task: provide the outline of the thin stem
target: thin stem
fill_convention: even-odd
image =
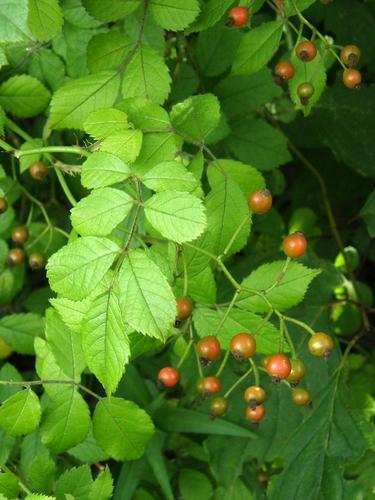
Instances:
[[[77,205],[77,202],[75,198],[71,192],[61,171],[56,167],[54,167],[55,172],[61,186],[63,190],[65,195],[71,204],[73,206]]]
[[[183,265],[184,277],[183,296],[184,297],[188,296],[187,295],[188,289],[188,274],[187,263],[185,255],[182,249],[182,257]]]
[[[13,152],[14,150],[14,148],[5,141],[1,139],[0,140],[0,146],[4,151],[9,152]]]
[[[189,353],[194,341],[193,339],[190,339],[177,365],[177,369],[181,367]]]
[[[285,321],[283,325],[284,327],[284,333],[291,350],[293,360],[297,358],[296,350],[292,339],[290,334],[288,330]]]
[[[318,170],[299,150],[289,139],[288,143],[289,147],[295,155],[310,171],[315,177],[320,187],[324,204],[331,230],[337,245],[344,259],[345,265],[359,301],[361,303],[361,297],[356,278],[353,272],[350,261],[347,256],[344,250],[344,244],[339,231],[338,230],[332,207],[330,202],[326,185]],[[370,324],[364,307],[361,305],[361,309],[364,326],[367,332],[370,330]]]
[[[253,333],[253,335],[256,335],[263,327],[269,320],[272,315],[274,312],[273,308],[272,310],[271,308],[270,310],[267,314],[254,330]]]
[[[258,368],[255,363],[253,359],[251,357],[249,360],[253,370],[254,371],[255,385],[258,386],[260,385],[260,377]]]
[[[14,381],[0,380],[0,385],[4,385],[19,386],[27,388],[33,386],[50,384],[53,385],[72,385],[78,388],[94,397],[99,400],[102,398],[97,394],[81,384],[73,380],[55,380],[49,379],[47,380],[20,381]]]
[[[280,323],[279,330],[280,335],[279,340],[279,352],[284,352],[284,318],[280,313],[279,318]]]
[[[284,263],[283,267],[279,275],[274,283],[268,288],[264,290],[263,291],[264,294],[268,293],[276,287],[278,286],[285,276],[288,266],[291,260],[288,256]]]
[[[224,398],[228,398],[229,395],[249,376],[253,369],[252,366],[230,387],[224,395]]]
[[[229,358],[230,352],[229,348],[226,352],[224,357],[216,373],[216,377],[219,377],[223,371]]]
[[[15,472],[14,472],[4,464],[3,463],[0,467],[3,471],[11,474],[17,477],[18,483],[20,487],[26,494],[31,495],[32,493],[32,491],[28,489],[28,488],[22,481]]]
[[[307,331],[311,335],[315,335],[315,331],[309,326],[305,323],[301,321],[291,317],[286,316],[282,316],[284,320],[292,323],[296,324]]]
[[[223,252],[222,256],[226,256],[228,253],[238,235],[242,229],[251,218],[251,213],[250,213],[246,215],[246,216],[242,221],[233,234],[229,242]]]
[[[239,294],[239,290],[237,288],[236,290],[229,305],[224,314],[215,331],[213,335],[216,336],[217,336],[225,322],[228,317],[230,312],[234,306]]]
[[[69,153],[87,157],[90,156],[91,153],[84,149],[79,147],[73,146],[47,146],[33,149],[23,150],[14,150],[14,156],[18,159],[25,156],[36,154],[41,154],[64,153]]]

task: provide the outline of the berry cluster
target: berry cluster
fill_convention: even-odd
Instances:
[[[26,255],[24,249],[22,248],[27,242],[29,238],[29,231],[27,226],[16,226],[11,233],[11,239],[14,244],[17,245],[9,250],[7,261],[9,266],[12,267],[23,264],[25,261]],[[48,174],[48,170],[46,166],[43,162],[39,161],[31,165],[30,170],[30,174],[35,180],[42,181]],[[39,270],[45,268],[45,258],[40,252],[34,252],[29,255],[29,266],[34,270]],[[2,197],[0,200],[0,214],[5,213],[9,206],[6,198]]]

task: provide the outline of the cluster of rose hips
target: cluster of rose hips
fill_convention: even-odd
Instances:
[[[288,381],[293,390],[292,401],[299,406],[311,406],[311,396],[308,390],[297,386],[306,373],[305,365],[301,360],[294,358],[290,359],[284,352],[265,357],[263,361],[264,368],[274,382]],[[255,425],[264,418],[266,393],[260,385],[254,385],[247,388],[244,393],[244,398],[248,406],[246,410],[246,418]],[[239,361],[250,360],[256,353],[256,339],[251,333],[238,333],[231,338],[229,349],[235,359]],[[215,335],[209,335],[200,339],[196,345],[196,351],[202,366],[206,366],[220,357],[222,348],[218,339]],[[332,338],[327,334],[320,332],[312,335],[308,343],[308,347],[311,354],[328,360],[334,347]],[[285,238],[283,244],[283,252],[290,258],[298,258],[307,251],[307,242],[303,233],[294,233]],[[272,196],[268,189],[262,189],[251,194],[247,203],[254,214],[265,214],[272,208]],[[221,382],[218,376],[207,376],[199,379],[196,387],[199,394],[206,399],[221,392]],[[177,368],[165,367],[159,371],[158,382],[163,387],[173,387],[180,381],[180,374]],[[211,418],[225,415],[228,409],[228,399],[224,396],[216,396],[211,402]],[[178,323],[189,318],[193,310],[193,305],[187,298],[177,299],[177,319]]]
[[[352,67],[359,62],[361,54],[360,49],[354,45],[349,45],[342,48],[340,55],[341,62],[347,67],[343,73],[343,82],[346,87],[352,89],[359,89],[362,79],[361,73]],[[236,6],[229,11],[227,25],[238,27],[244,26],[249,21],[249,9],[245,7]],[[301,42],[296,46],[295,53],[300,60],[307,63],[315,59],[317,52],[317,46],[311,41],[307,40]],[[277,64],[274,71],[277,83],[291,80],[295,74],[295,69],[290,61],[282,61]],[[300,84],[297,89],[297,94],[303,107],[308,105],[310,99],[316,90],[311,82],[306,81]]]
[[[341,62],[349,67],[343,72],[343,82],[346,87],[352,89],[359,89],[362,79],[361,73],[351,67],[358,63],[361,55],[360,49],[354,45],[349,45],[342,48],[340,55]],[[298,58],[302,61],[306,63],[314,60],[317,54],[317,46],[312,42],[307,40],[299,43],[296,47],[295,51]],[[295,74],[295,69],[290,61],[283,61],[276,64],[274,72],[278,83],[291,80]],[[297,94],[300,99],[302,105],[306,106],[316,90],[311,82],[302,82],[297,89]]]
[[[26,255],[22,246],[24,246],[28,240],[29,236],[29,231],[27,226],[18,226],[13,229],[11,236],[12,242],[19,246],[17,246],[9,250],[7,261],[9,266],[13,267],[24,263]],[[48,172],[46,165],[42,162],[35,162],[30,168],[30,175],[36,180],[42,180],[47,176]],[[45,268],[45,258],[40,252],[35,252],[30,254],[28,262],[32,270],[39,270]],[[0,215],[6,212],[8,208],[8,200],[4,197],[0,197]]]

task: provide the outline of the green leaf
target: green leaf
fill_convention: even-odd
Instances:
[[[216,160],[210,164],[207,170],[207,174],[210,185],[212,189],[218,188],[223,182],[223,175],[226,175],[239,186],[246,197],[250,194],[265,187],[265,181],[262,174],[252,166],[237,161],[221,159],[220,160]]]
[[[186,295],[190,297],[195,301],[201,304],[213,305],[216,303],[217,293],[215,277],[211,268],[207,266],[203,271],[188,278],[188,286]],[[181,296],[183,296],[184,282],[184,278],[182,277],[176,280],[175,286],[178,287]]]
[[[148,443],[154,434],[154,425],[148,414],[134,403],[117,397],[103,398],[97,403],[93,416],[94,434],[98,443],[110,456],[116,460],[136,460],[142,456]]]
[[[214,434],[245,438],[247,439],[255,437],[255,434],[247,428],[238,425],[221,418],[217,418],[213,421],[211,421],[208,414],[187,409],[181,408],[176,408],[169,404],[165,404],[152,415],[154,419],[157,427],[167,432],[189,433],[196,434]]]
[[[84,440],[90,429],[91,422],[89,409],[85,401],[75,388],[67,386],[68,388],[61,389],[49,402],[43,413],[43,420],[41,426],[41,437],[43,444],[49,448],[54,454],[59,454],[73,447]]]
[[[104,71],[67,82],[61,87],[57,91],[53,96],[51,102],[50,125],[52,129],[73,128],[78,128],[82,129],[85,121],[89,114],[97,109],[110,107],[114,102],[118,94],[120,80],[119,75],[115,72]]]
[[[338,386],[337,371],[314,402],[314,410],[308,414],[304,420],[289,437],[285,444],[283,452],[285,459],[285,465],[283,471],[272,480],[269,491],[269,500],[275,500],[281,498],[315,498],[323,496],[329,498],[333,494],[338,498],[342,498],[342,466],[345,462],[352,461],[362,455],[366,447],[366,443],[347,408],[343,393]],[[308,468],[305,464],[311,464]]]
[[[310,269],[297,262],[290,262],[283,278],[272,290],[265,294],[268,300],[274,307],[280,311],[286,310],[298,304],[302,301],[310,283],[321,271],[317,269]],[[264,264],[251,273],[248,277],[243,280],[242,285],[245,287],[260,291],[266,290],[270,287],[277,281],[284,266],[284,261],[275,261],[275,262]],[[269,308],[262,298],[245,291],[240,293],[237,305],[242,308],[250,310],[254,312],[267,312]]]
[[[220,120],[220,107],[219,102],[216,96],[212,94],[203,94],[190,97],[183,102],[173,106],[171,113],[171,120],[174,127],[179,131],[196,140],[202,140],[216,128]]]
[[[368,234],[369,232],[370,237],[375,237],[375,189],[369,196],[365,204],[361,210],[361,215],[365,222],[367,226]]]
[[[55,476],[56,469],[56,465],[50,456],[49,452],[47,451],[40,453],[39,450],[35,457],[28,463],[24,473],[27,484],[34,490],[38,491],[51,492]]]
[[[316,1],[314,0],[285,0],[285,14],[288,16],[292,15],[296,13],[295,10],[294,5],[296,5],[300,12],[306,9],[312,4]]]
[[[211,76],[217,76],[224,72],[232,63],[233,59],[233,55],[236,51],[241,39],[242,35],[241,31],[237,30],[219,24],[211,28],[200,33],[198,37],[197,48],[197,59],[200,67],[204,75]]]
[[[0,472],[0,496],[4,495],[3,499],[4,498],[12,498],[17,497],[20,490],[18,479],[16,475],[10,472]]]
[[[4,430],[0,428],[0,464],[2,465],[7,463],[16,443],[18,440],[17,439],[10,436]]]
[[[83,442],[68,450],[69,455],[73,456],[73,457],[82,462],[91,464],[96,462],[108,460],[109,456],[99,447],[94,438],[91,430]]]
[[[266,66],[259,71],[251,75],[237,76],[228,76],[220,81],[215,88],[215,94],[219,97],[222,109],[229,116],[237,115],[243,113],[244,108],[248,111],[254,111],[261,106],[271,101],[276,98],[281,96],[281,88],[275,84],[274,78],[270,70]]]
[[[5,381],[11,381],[18,382],[23,380],[22,376],[14,366],[9,363],[5,363],[0,370],[0,380]],[[5,384],[0,386],[0,402],[2,402],[9,398],[18,392],[22,391],[22,386],[8,385]]]
[[[200,11],[200,8],[198,0],[186,0],[181,4],[175,2],[175,0],[151,0],[150,9],[157,23],[164,29],[172,31],[178,31],[182,30],[192,23],[198,15]]]
[[[156,51],[149,47],[145,46],[141,46],[135,53],[126,69],[122,85],[122,93],[125,98],[136,97],[142,97],[150,100],[156,103],[161,104],[165,101],[170,91],[171,80],[168,68],[160,55]]]
[[[184,500],[195,500],[198,498],[203,498],[208,499],[212,498],[213,492],[213,487],[210,481],[206,475],[201,472],[197,470],[191,469],[183,469],[180,473],[178,479],[180,492]]]
[[[190,192],[195,190],[198,185],[196,178],[179,162],[175,161],[165,161],[157,165],[150,170],[143,176],[142,181],[148,188],[156,192],[173,190]]]
[[[43,339],[36,337],[34,344],[36,355],[36,372],[41,380],[58,380],[65,381],[70,380],[69,378],[57,364],[56,360],[52,352],[51,346]],[[60,394],[62,386],[57,384],[45,384],[43,387],[48,396],[53,397]]]
[[[127,336],[126,329],[120,304],[120,294],[117,280],[112,282],[111,276],[108,289],[93,299],[90,304],[82,326],[81,332],[83,349],[88,366],[105,388],[107,394],[109,395],[115,391],[123,374],[130,355],[129,341]]]
[[[85,464],[78,467],[74,467],[66,470],[61,474],[56,483],[56,495],[58,499],[66,499],[70,495],[77,500],[88,500],[93,484],[90,468],[87,464]]]
[[[167,281],[157,265],[141,250],[134,250],[129,253],[122,266],[119,275],[120,299],[124,320],[134,329],[147,335],[164,340],[168,335],[175,320],[176,310],[175,298]]]
[[[165,434],[160,432],[156,432],[153,438],[150,442],[147,448],[146,453],[147,460],[156,477],[166,499],[167,500],[174,500],[174,496],[172,490],[170,482],[165,458],[163,454],[163,447],[165,443],[166,438]]]
[[[3,403],[0,408],[0,426],[11,436],[16,437],[30,433],[38,427],[41,416],[41,409],[38,397],[31,389],[25,389],[12,396]]]
[[[193,240],[199,236],[204,230],[206,226],[206,218],[204,208],[201,200],[188,193],[177,191],[165,191],[152,196],[145,204],[145,214],[151,225],[165,237],[179,243]]]
[[[83,0],[83,4],[93,17],[104,23],[112,22],[127,16],[137,9],[141,3],[140,0],[102,0],[99,2],[96,0]]]
[[[228,140],[229,147],[233,154],[242,161],[248,163],[261,170],[271,170],[290,161],[292,157],[287,147],[287,140],[285,136],[281,131],[270,125],[264,119],[249,119],[247,120],[241,120],[232,126],[232,134]]]
[[[49,308],[46,312],[46,337],[50,346],[53,354],[59,367],[61,367],[65,374],[73,380],[79,381],[82,372],[86,365],[83,355],[81,342],[81,338],[77,334],[72,332],[69,327],[65,325],[57,311]]]
[[[273,354],[278,351],[279,331],[269,322],[264,322],[263,318],[253,313],[234,308],[229,314],[218,334],[222,348],[229,349],[231,338],[240,331],[251,333],[257,331],[256,336],[257,352],[261,354]],[[225,313],[225,309],[215,310],[199,307],[194,310],[193,317],[194,325],[200,337],[214,334],[223,318]]]
[[[21,354],[34,354],[34,349],[33,345],[35,336],[43,336],[44,328],[44,319],[39,315],[31,313],[19,313],[6,316],[0,319],[0,335],[12,349]]]
[[[29,0],[28,24],[31,31],[37,40],[42,41],[48,41],[51,39],[61,31],[63,23],[63,16],[62,11],[57,0]]]
[[[104,471],[100,473],[97,477],[94,482],[89,496],[89,500],[109,500],[112,498],[113,488],[113,480],[108,464]]]
[[[101,281],[105,274],[112,264],[120,248],[109,239],[90,236],[86,236],[75,241],[62,248],[49,259],[47,266],[47,274],[51,288],[56,292],[66,297],[76,300],[84,299],[91,291],[92,292]]]
[[[105,236],[111,233],[118,224],[126,218],[130,211],[133,205],[133,200],[127,193],[117,189],[107,187],[94,190],[90,195],[80,201],[71,211],[71,218],[72,224],[77,233],[86,236]]]
[[[50,302],[53,306],[59,313],[65,324],[72,330],[77,333],[79,332],[82,321],[85,316],[87,312],[90,301],[90,297],[87,297],[81,301],[75,301],[61,297],[50,299]]]
[[[125,162],[134,162],[138,156],[142,145],[142,132],[139,130],[129,129],[121,132],[117,132],[106,137],[102,142],[100,147],[101,151],[107,152],[115,155]]]
[[[61,86],[65,77],[65,65],[61,58],[51,50],[42,48],[32,54],[32,58],[29,67],[29,74],[37,79],[53,90],[55,90]]]
[[[302,110],[306,117],[320,98],[326,86],[326,74],[324,60],[328,53],[328,51],[324,51],[323,58],[319,51],[314,59],[308,63],[309,64],[302,62],[296,55],[294,51],[292,55],[291,60],[296,72],[293,78],[288,82],[290,97],[297,107]],[[314,87],[314,92],[307,105],[303,106],[298,95],[298,89],[299,85],[306,82],[311,83]]]
[[[207,226],[209,229],[206,234],[209,241],[211,250],[217,255],[220,255],[226,248],[242,223],[247,218],[246,222],[235,237],[233,242],[228,252],[228,256],[237,252],[245,246],[250,232],[251,222],[247,201],[243,193],[237,184],[229,178],[222,176],[222,182],[217,184],[210,192],[206,198],[207,218]]]
[[[9,0],[0,3],[0,43],[16,43],[29,41],[31,35],[27,24],[28,6],[28,0]]]
[[[62,6],[64,14],[64,18],[75,28],[84,28],[86,29],[99,27],[101,23],[93,17],[87,10],[82,0],[65,0],[62,2]]]
[[[198,18],[186,31],[187,34],[197,31],[201,31],[210,27],[217,23],[221,17],[225,15],[233,3],[233,0],[209,0],[203,4],[201,9],[201,13]]]
[[[129,177],[131,173],[129,167],[119,158],[109,153],[101,152],[95,152],[86,160],[82,166],[81,175],[81,181],[83,186],[90,189],[108,186],[122,181]]]
[[[126,114],[123,112],[114,108],[109,108],[105,109],[102,109],[95,111],[88,116],[84,123],[84,130],[94,138],[97,140],[105,139],[115,133],[119,133],[128,130],[129,126]]]
[[[278,48],[282,34],[283,24],[281,21],[272,21],[263,24],[253,29],[244,35],[235,56],[232,68],[233,75],[249,75],[255,73],[268,63]]]
[[[55,500],[55,497],[53,497],[41,494],[31,493],[32,494],[28,494],[25,498],[25,500]]]
[[[105,33],[100,33],[91,38],[88,44],[87,51],[87,59],[88,67],[91,73],[94,73],[107,70],[117,70],[124,61],[132,45],[131,39],[122,32],[114,30],[111,30]]]
[[[4,109],[6,111],[10,112],[19,117],[25,118],[35,116],[39,114],[45,109],[49,102],[50,98],[50,93],[46,87],[38,80],[28,75],[16,75],[3,82],[0,86],[0,104]]]

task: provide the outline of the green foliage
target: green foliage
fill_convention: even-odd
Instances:
[[[373,342],[371,332],[375,220],[373,185],[374,171],[374,46],[375,6],[373,1],[345,0],[327,5],[317,0],[240,1],[238,7],[249,8],[249,20],[242,26],[231,26],[229,10],[238,5],[232,0],[6,0],[0,3],[0,183],[0,498],[83,500],[215,499],[372,498],[374,485],[375,444],[373,436],[374,398]],[[266,373],[264,357],[280,352],[304,362],[307,372],[300,385],[311,393],[312,409],[293,406],[291,385],[285,379],[278,385]],[[362,52],[356,68],[363,74],[361,92],[343,88],[340,47],[355,42]],[[197,380],[208,376],[218,376],[229,408],[223,417],[210,416],[212,399],[196,390]],[[265,416],[256,427],[247,420],[244,390],[258,384],[266,391]],[[309,245],[302,259],[285,259],[281,251],[284,236],[303,230]],[[309,354],[309,336],[322,331],[333,338],[334,346],[329,361]],[[195,347],[200,339],[214,335],[220,343],[220,356],[202,367]],[[239,361],[231,342],[238,333],[254,335],[257,353],[248,360]],[[258,214],[249,196],[268,188],[274,201],[269,213]],[[312,62],[301,62],[294,52],[298,41],[311,39],[319,52]],[[290,61],[296,73],[289,81],[275,82],[274,67],[279,61]],[[162,367],[176,368],[180,376],[175,386],[162,388],[157,376]],[[22,224],[28,226],[28,241],[21,245],[12,241],[12,229]],[[300,101],[298,86],[307,81],[316,89],[307,104]],[[47,167],[47,177],[36,180],[34,163],[42,161]],[[36,270],[30,269],[29,258],[37,253],[44,263]],[[192,303],[192,315],[183,320],[182,298]],[[25,262],[9,267],[9,252],[17,252]]]

